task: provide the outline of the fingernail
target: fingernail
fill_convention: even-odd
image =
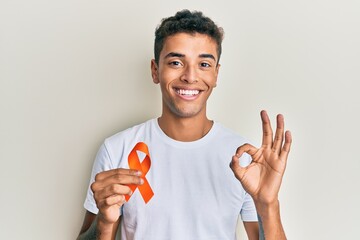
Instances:
[[[136,174],[137,176],[141,176],[142,174],[142,172],[141,171],[137,171]]]
[[[141,186],[144,182],[144,181],[141,177],[140,182]]]

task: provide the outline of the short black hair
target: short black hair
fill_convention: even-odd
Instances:
[[[154,56],[156,64],[159,64],[159,59],[160,53],[163,48],[165,39],[170,36],[179,33],[188,33],[193,34],[198,33],[207,35],[215,41],[217,45],[218,63],[219,61],[222,49],[221,45],[223,40],[224,32],[222,28],[217,26],[211,19],[203,15],[203,13],[199,11],[194,11],[192,12],[186,9],[176,13],[175,15],[167,18],[162,19],[160,25],[156,28],[155,35],[154,52]]]

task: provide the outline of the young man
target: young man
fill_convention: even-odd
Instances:
[[[248,144],[246,140],[217,123],[208,119],[206,113],[207,100],[216,84],[220,66],[219,62],[223,32],[211,20],[200,13],[184,10],[162,21],[155,34],[155,59],[151,61],[151,70],[154,83],[159,84],[162,92],[162,115],[157,119],[153,119],[119,133],[105,140],[98,153],[94,165],[87,197],[84,205],[87,210],[82,228],[78,239],[114,239],[119,226],[121,226],[121,240],[144,239],[198,240],[213,239],[235,239],[235,229],[238,215],[241,215],[249,239],[259,239],[259,227],[257,221],[257,214],[261,218],[266,239],[286,239],[280,219],[278,194],[291,143],[291,136],[289,132],[284,134],[284,121],[282,115],[277,116],[277,127],[274,139],[269,119],[265,111],[260,112],[263,125],[263,142],[260,149]]]

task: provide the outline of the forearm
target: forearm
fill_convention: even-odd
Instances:
[[[100,222],[97,216],[89,228],[84,232],[78,236],[77,240],[111,240],[115,239],[117,228],[117,224],[106,224],[101,221]]]
[[[273,204],[268,205],[270,204],[255,203],[257,210],[258,213],[260,217],[259,222],[264,232],[264,238],[267,240],[286,240],[286,236],[281,222],[279,201]]]

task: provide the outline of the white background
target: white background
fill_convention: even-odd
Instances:
[[[360,99],[359,95],[360,65],[360,4],[359,0],[235,1],[130,1],[114,0],[96,1],[0,0],[0,229],[1,239],[75,239],[82,223],[84,210],[82,206],[94,157],[103,139],[123,129],[159,115],[161,110],[159,86],[152,83],[150,72],[155,27],[161,19],[185,8],[201,10],[226,30],[219,82],[209,102],[209,116],[259,144],[261,139],[260,110],[267,109],[272,118],[281,111],[285,116],[287,128],[292,130],[294,141],[280,196],[283,223],[289,239],[357,239],[360,212],[359,173]]]

